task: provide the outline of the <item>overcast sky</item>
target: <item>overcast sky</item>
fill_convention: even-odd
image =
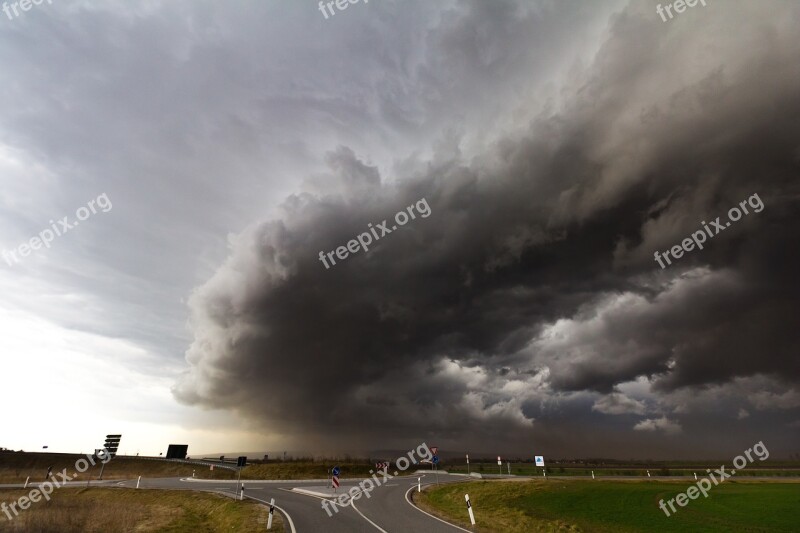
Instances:
[[[734,456],[762,439],[774,457],[800,453],[800,253],[800,3],[784,1],[708,1],[663,22],[653,1],[416,0],[360,2],[325,18],[314,1],[58,0],[0,17],[0,343],[0,447],[92,451],[107,433],[123,433],[122,453],[158,454],[170,443],[188,443],[191,452],[283,450],[329,452],[411,447],[423,441],[446,450],[528,455],[660,458]],[[412,205],[431,209],[362,250],[327,267],[318,257],[344,244]],[[662,269],[653,255],[670,249],[744,201],[750,213]],[[54,227],[63,232],[37,251],[19,247]]]

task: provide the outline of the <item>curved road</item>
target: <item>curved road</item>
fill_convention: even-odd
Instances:
[[[333,533],[341,532],[389,533],[415,531],[435,533],[453,533],[459,531],[469,531],[442,521],[423,512],[407,500],[407,493],[417,491],[417,475],[394,478],[373,489],[368,497],[364,494],[352,504],[342,507],[330,516],[322,507],[323,498],[292,491],[292,488],[320,489],[328,480],[265,481],[243,480],[245,488],[245,497],[267,504],[274,497],[277,510],[289,515],[289,520],[284,516],[286,530],[292,532],[291,523],[297,533],[324,531]],[[237,483],[233,481],[205,480],[192,480],[184,478],[142,478],[140,489],[174,489],[208,491],[235,496]],[[452,475],[439,473],[439,483],[451,483],[471,479],[463,475]],[[357,484],[362,479],[343,479],[339,490],[340,494]],[[110,486],[136,488],[136,480],[111,482]],[[422,478],[422,487],[436,483],[434,474],[426,472]]]

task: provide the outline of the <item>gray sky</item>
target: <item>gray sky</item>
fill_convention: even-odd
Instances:
[[[774,455],[800,452],[800,370],[797,353],[800,134],[799,5],[787,2],[708,2],[663,23],[651,2],[499,1],[363,1],[325,19],[313,1],[53,1],[12,18],[0,13],[0,228],[0,250],[11,251],[104,194],[111,205],[17,262],[0,260],[0,370],[6,378],[0,396],[11,409],[0,432],[0,447],[90,450],[105,433],[124,433],[122,452],[158,453],[170,442],[187,442],[195,452],[280,449],[338,451],[414,446],[423,440],[450,449],[557,456],[674,457],[730,455],[763,440]],[[318,258],[424,197],[431,212],[326,270]],[[653,258],[756,193],[764,205],[662,271]]]

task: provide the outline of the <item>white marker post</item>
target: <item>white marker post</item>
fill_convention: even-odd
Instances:
[[[138,476],[137,485],[136,484],[136,489],[139,489],[141,478],[141,476]]]
[[[502,475],[502,463],[501,458],[502,457],[498,456],[497,461],[497,463],[499,467],[499,474]]]
[[[466,461],[468,472],[468,476],[470,473],[470,469],[469,456],[470,455],[466,454]]]
[[[244,484],[242,484],[241,487],[240,497],[240,501],[242,501],[244,496],[245,488]]]
[[[510,470],[510,462],[508,462],[507,465],[508,475],[511,475]]]
[[[30,476],[28,476],[25,483],[24,488],[26,489],[28,485],[30,478]]]
[[[421,492],[421,477],[418,477],[418,493]]]
[[[694,476],[694,477],[697,482],[698,477],[697,479],[697,475],[695,471]]]
[[[648,469],[647,471],[647,475],[649,479],[651,476],[650,472],[649,471]]]
[[[465,494],[465,498],[471,523],[473,526],[476,524],[470,500],[468,494]]]
[[[274,511],[274,498],[271,498],[270,503],[270,508],[268,517],[267,530],[270,530],[272,526],[272,523]]]
[[[593,471],[591,471],[593,481],[595,479],[595,475]]]

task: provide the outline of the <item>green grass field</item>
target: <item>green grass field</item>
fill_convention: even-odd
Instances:
[[[714,469],[727,462],[720,459],[716,464],[712,462],[694,465],[686,465],[678,463],[655,464],[648,466],[637,465],[615,466],[547,466],[547,476],[591,476],[592,471],[597,476],[636,476],[647,477],[648,470],[653,476],[692,476],[695,472],[700,476],[709,468]],[[739,477],[767,476],[790,477],[800,478],[800,465],[796,462],[765,462],[739,471]],[[514,475],[542,476],[543,469],[530,463],[511,463],[510,473]],[[495,463],[473,463],[470,468],[471,472],[487,474],[500,474],[500,467]],[[442,468],[451,473],[467,473],[466,464],[443,464]],[[502,466],[502,474],[509,474],[508,466],[505,462]]]
[[[139,533],[186,533],[249,532],[266,531],[267,508],[249,500],[241,502],[213,494],[182,491],[107,489],[94,488],[87,489],[61,488],[52,493],[50,502],[42,501],[33,504],[9,522],[5,514],[0,514],[0,532],[34,531],[41,533],[118,533],[135,531]],[[0,501],[9,504],[30,492],[21,490],[0,490]],[[282,517],[276,511],[272,531],[284,532]]]
[[[463,494],[468,493],[476,516],[477,531],[510,533],[570,531],[593,532],[759,532],[796,532],[800,526],[800,483],[786,482],[753,482],[727,481],[722,485],[712,488],[707,499],[700,496],[668,518],[658,507],[659,500],[673,498],[691,485],[687,482],[605,481],[536,481],[480,481],[439,486],[414,496],[422,508],[467,528],[469,522]]]

